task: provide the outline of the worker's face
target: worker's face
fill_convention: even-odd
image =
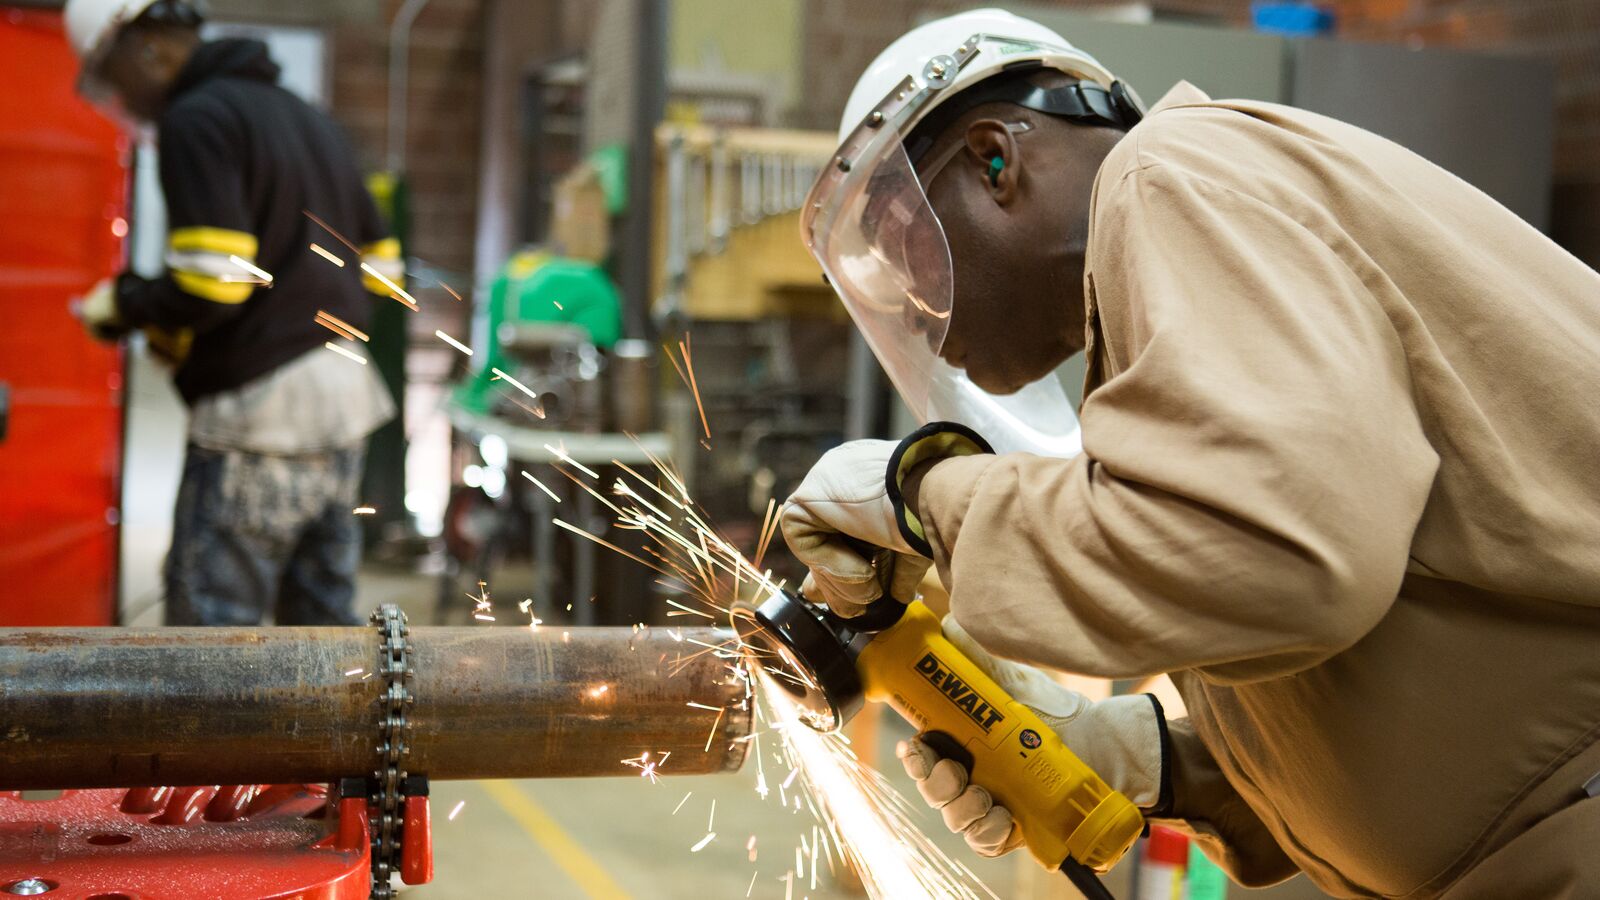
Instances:
[[[114,92],[122,107],[130,114],[142,121],[153,121],[164,107],[167,94],[177,70],[171,63],[168,49],[157,35],[134,28],[128,28],[118,35],[111,49],[98,70],[98,79]]]
[[[1094,175],[1104,156],[1076,152],[1073,130],[1096,131],[1064,123],[1044,122],[1028,132],[1013,135],[998,119],[981,119],[946,135],[946,140],[964,140],[968,146],[925,186],[931,204],[943,227],[950,249],[954,282],[952,314],[939,354],[948,363],[965,371],[974,383],[990,393],[1010,394],[1048,374],[1084,345],[1084,262],[1090,196]],[[991,183],[989,161],[999,155],[1006,164]],[[1116,141],[1101,139],[1105,151]]]

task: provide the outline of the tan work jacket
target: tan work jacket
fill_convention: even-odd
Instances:
[[[1524,854],[1600,869],[1600,800],[1584,800],[1583,782],[1600,768],[1600,276],[1485,195],[1403,148],[1349,125],[1275,104],[1214,100],[1180,84],[1112,151],[1097,175],[1087,255],[1088,373],[1082,417],[1085,454],[1069,462],[1017,454],[938,462],[924,479],[919,502],[956,617],[992,651],[1045,666],[1110,678],[1173,672],[1191,717],[1173,725],[1175,811],[1244,883],[1272,882],[1300,869],[1333,894],[1427,898],[1472,883],[1471,870],[1544,820],[1577,814],[1593,843]],[[1575,877],[1501,862],[1519,878]],[[1527,880],[1500,896],[1555,896]]]

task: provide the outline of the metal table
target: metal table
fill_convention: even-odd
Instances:
[[[650,456],[665,460],[671,453],[670,437],[664,432],[649,432],[631,436],[625,434],[558,431],[525,427],[493,415],[476,414],[452,405],[448,416],[453,427],[476,442],[489,435],[496,435],[506,442],[510,459],[529,463],[562,461],[546,447],[560,448],[572,461],[591,467],[619,462],[634,466],[651,466]],[[533,493],[536,512],[533,533],[534,580],[534,609],[539,618],[550,622],[561,605],[554,596],[552,576],[555,564],[556,527],[552,520],[559,515],[555,502],[539,490]],[[595,625],[595,606],[588,601],[595,594],[596,544],[575,537],[573,582],[570,600],[578,626]],[[611,522],[608,517],[600,515],[594,498],[586,491],[572,489],[573,515],[561,517],[571,524],[597,535],[603,535]],[[556,489],[558,483],[541,478]],[[509,477],[520,477],[520,473],[509,473]]]

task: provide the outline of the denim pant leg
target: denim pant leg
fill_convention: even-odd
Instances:
[[[230,472],[229,453],[188,446],[175,511],[172,544],[165,563],[166,600],[164,623],[171,626],[220,625],[258,625],[276,588],[279,568],[278,552],[272,537],[241,528],[226,498],[225,480]]]
[[[286,563],[277,596],[276,620],[279,624],[316,626],[355,625],[364,620],[353,611],[356,576],[361,554],[362,536],[359,520],[353,515],[363,468],[364,445],[316,455],[306,461],[307,472],[320,471],[314,489],[322,493],[317,511],[302,529]]]

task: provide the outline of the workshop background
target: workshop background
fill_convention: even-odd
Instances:
[[[558,515],[629,550],[642,542],[549,465],[552,446],[604,475],[668,458],[721,534],[748,551],[765,537],[771,512],[822,452],[848,438],[898,435],[912,424],[799,241],[796,208],[832,149],[840,111],[857,74],[880,49],[917,22],[979,4],[914,0],[210,0],[207,33],[266,39],[290,86],[342,124],[404,249],[416,311],[387,301],[377,308],[369,348],[403,412],[372,439],[362,496],[367,543],[357,608],[398,602],[415,624],[527,627],[510,609],[523,599],[545,626],[670,626],[674,590],[638,564],[554,525]],[[59,31],[59,3],[0,3],[0,582],[0,625],[159,625],[162,573],[185,438],[185,413],[162,367],[138,339],[117,351],[90,342],[68,312],[69,301],[122,264],[158,272],[166,236],[152,145],[121,135],[70,95],[75,65]],[[1213,94],[1283,101],[1344,118],[1407,144],[1487,191],[1592,266],[1600,266],[1600,3],[1593,0],[1347,0],[1310,7],[1217,0],[1110,3],[992,3],[1041,20],[1099,57],[1153,103],[1180,77]],[[756,796],[752,772],[651,781],[619,763],[616,778],[434,784],[435,882],[406,891],[419,897],[847,897],[860,893],[849,873],[824,872],[813,888],[783,880],[809,823]],[[1004,898],[1077,896],[1028,860],[976,861],[920,809],[915,819]],[[1119,893],[1188,878],[1191,898],[1224,896],[1186,849],[1166,843],[1119,867],[1110,882]],[[871,709],[854,728],[857,749],[909,793],[891,749],[904,723]],[[1321,896],[1298,878],[1261,896]],[[721,840],[696,848],[712,803]],[[775,550],[767,564],[791,580],[800,574]],[[555,234],[574,259],[556,258],[544,248]],[[494,623],[479,615],[491,596],[505,613]],[[536,400],[505,388],[505,375],[529,387]]]

